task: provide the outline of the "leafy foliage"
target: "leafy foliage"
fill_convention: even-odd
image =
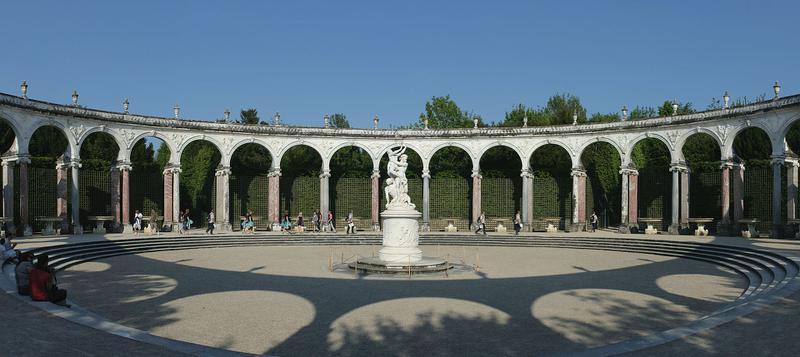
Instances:
[[[330,123],[333,127],[338,128],[350,128],[350,126],[349,122],[344,114],[340,113],[335,113],[330,116]]]
[[[473,126],[473,118],[477,115],[466,111],[462,111],[456,103],[448,95],[443,97],[434,96],[425,106],[425,112],[420,114],[419,121],[422,124],[426,118],[430,128],[468,128]],[[479,118],[479,126],[484,126],[481,124]]]
[[[192,216],[195,221],[199,223],[201,218],[200,211],[207,211],[213,207],[212,192],[216,168],[219,164],[221,157],[219,152],[214,145],[207,141],[199,140],[191,143],[183,150],[181,157],[181,168],[180,181],[182,209],[190,207]]]
[[[80,153],[83,168],[91,170],[108,170],[116,161],[118,156],[119,148],[116,142],[110,134],[99,132],[91,134],[86,138],[81,146]]]
[[[272,163],[272,159],[268,150],[259,144],[253,143],[247,143],[236,149],[231,158],[231,168],[234,173],[238,175],[249,176],[254,176],[268,174],[271,168]]]
[[[44,126],[37,129],[31,137],[29,145],[29,154],[31,155],[32,165],[37,167],[48,168],[54,168],[57,159],[63,155],[68,150],[68,142],[63,132],[58,128],[51,126]]]
[[[245,124],[255,125],[260,123],[260,119],[258,115],[257,109],[253,108],[245,109],[240,111],[240,123]]]

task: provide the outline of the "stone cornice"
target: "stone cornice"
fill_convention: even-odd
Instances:
[[[59,115],[75,118],[89,119],[103,122],[145,126],[150,128],[155,127],[190,129],[220,132],[255,133],[278,135],[289,135],[353,137],[388,138],[399,139],[405,138],[432,137],[444,138],[453,137],[495,137],[560,135],[584,133],[613,132],[623,130],[633,130],[723,119],[796,106],[800,106],[800,95],[789,96],[734,108],[712,110],[692,114],[654,118],[643,120],[631,120],[606,123],[535,127],[499,128],[423,129],[340,129],[334,128],[255,125],[246,125],[242,124],[168,118],[106,111],[45,102],[0,93],[0,104],[52,115]]]

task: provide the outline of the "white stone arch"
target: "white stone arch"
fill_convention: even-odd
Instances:
[[[282,164],[282,159],[285,153],[295,146],[307,146],[315,150],[321,158],[322,162],[322,170],[329,170],[329,164],[330,158],[326,158],[326,154],[325,150],[322,150],[318,144],[312,141],[300,140],[294,140],[288,144],[278,149],[279,155],[273,158],[273,162],[278,164],[273,166],[280,168]]]
[[[230,163],[235,152],[240,148],[245,145],[250,144],[255,144],[260,146],[266,149],[269,154],[272,161],[271,167],[272,165],[274,168],[275,155],[269,145],[263,140],[258,138],[251,137],[239,140],[234,144],[224,153],[222,158],[221,165],[225,167],[230,167]]]
[[[733,130],[729,133],[726,141],[723,147],[722,154],[723,159],[729,158],[733,157],[733,151],[732,147],[736,137],[743,131],[749,128],[757,128],[762,130],[770,140],[774,147],[774,138],[770,134],[769,128],[765,127],[762,122],[751,121],[747,120],[743,125],[739,125],[732,128]]]
[[[490,143],[481,150],[477,156],[477,162],[479,163],[483,156],[490,150],[496,147],[506,147],[512,149],[517,155],[522,165],[523,169],[527,167],[525,163],[525,155],[519,147],[515,145],[510,142],[504,140],[502,141],[495,141]]]
[[[795,123],[800,124],[800,114],[797,114],[784,121],[783,121],[781,125],[778,130],[778,134],[780,137],[776,139],[782,144],[788,134],[788,132]]]
[[[46,126],[50,126],[58,128],[66,138],[68,142],[67,148],[69,156],[74,159],[79,159],[80,151],[74,135],[67,127],[64,123],[58,120],[48,119],[38,119],[31,128],[29,138],[33,136],[38,129]],[[30,141],[28,138],[26,146],[25,153],[29,152]]]
[[[22,131],[17,121],[6,116],[0,115],[0,120],[4,121],[7,123],[14,133],[14,139],[11,145],[8,150],[20,154],[27,154],[28,150],[27,145],[30,135],[20,135],[21,131]],[[20,150],[24,147],[23,151]]]
[[[530,153],[527,156],[527,167],[530,167],[530,161],[534,153],[539,149],[547,145],[555,145],[565,150],[568,155],[572,161],[572,167],[576,167],[576,164],[579,164],[579,158],[570,146],[566,143],[560,140],[556,139],[545,139],[547,140],[536,141],[531,147]]]
[[[94,126],[87,129],[83,132],[78,140],[78,148],[80,151],[80,148],[87,138],[92,134],[99,133],[103,133],[107,134],[113,138],[115,142],[119,149],[118,151],[117,160],[128,160],[130,155],[126,153],[128,151],[126,143],[124,138],[120,137],[116,130],[111,130],[105,125],[101,125],[97,126]],[[80,154],[79,150],[78,152],[79,156]]]
[[[126,144],[128,144],[125,149],[120,151],[120,160],[124,162],[130,162],[130,155],[133,147],[138,141],[146,139],[148,137],[154,137],[162,140],[162,145],[166,145],[170,152],[170,163],[174,163],[174,157],[176,150],[176,144],[171,142],[169,138],[160,131],[153,130],[138,133]],[[123,155],[124,150],[124,157]]]
[[[625,153],[625,157],[622,161],[622,165],[632,163],[632,152],[636,145],[640,142],[647,139],[655,139],[664,144],[666,147],[670,155],[670,162],[676,162],[677,159],[682,159],[682,155],[679,155],[674,148],[673,144],[668,138],[664,137],[661,133],[655,132],[647,132],[639,135],[630,140],[627,144],[627,149]]]
[[[366,145],[360,142],[349,140],[351,141],[345,141],[341,142],[330,148],[329,154],[331,158],[339,150],[346,147],[350,146],[354,146],[360,148],[365,151],[370,157],[375,162],[375,156],[371,149]]]
[[[714,131],[704,127],[698,127],[684,132],[680,135],[676,141],[675,146],[674,153],[672,159],[672,163],[678,162],[685,161],[683,150],[684,147],[689,138],[695,135],[700,134],[706,134],[713,138],[717,144],[719,148],[721,155],[723,155],[723,142],[718,133]]]
[[[598,136],[585,141],[580,144],[576,154],[574,163],[581,164],[582,166],[581,159],[582,155],[588,146],[597,142],[603,142],[607,143],[611,145],[615,148],[619,156],[621,164],[625,164],[625,156],[624,152],[620,146],[617,142],[611,139],[606,137]]]
[[[171,156],[174,160],[173,162],[177,163],[181,163],[182,152],[187,146],[193,142],[202,140],[210,142],[217,149],[221,156],[220,163],[224,162],[226,159],[226,154],[223,149],[224,146],[214,137],[209,135],[203,134],[195,134],[184,139],[183,141],[179,146],[177,151],[171,152]],[[228,162],[231,159],[227,158]]]
[[[479,161],[480,157],[469,147],[461,142],[455,141],[449,141],[438,144],[434,147],[430,152],[428,159],[427,157],[428,164],[439,150],[450,146],[457,147],[462,149],[466,152],[470,159],[472,163],[472,171],[479,169]],[[424,169],[430,166],[426,165],[422,167],[425,168]],[[476,140],[474,139],[466,138],[469,140]]]

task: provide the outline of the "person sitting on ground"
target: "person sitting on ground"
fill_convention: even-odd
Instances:
[[[33,262],[34,254],[31,252],[25,252],[20,255],[20,263],[16,267],[15,277],[19,295],[28,296],[30,295],[30,291],[29,278],[30,273],[33,268]]]
[[[132,225],[134,231],[137,236],[141,233],[142,229],[143,214],[138,210],[135,210],[134,219],[134,221]]]
[[[35,266],[29,273],[30,293],[31,299],[35,301],[49,301],[61,305],[65,304],[67,296],[67,290],[57,288],[55,274],[49,266],[49,257],[46,253],[38,257]]]
[[[284,232],[289,232],[292,226],[290,217],[288,211],[285,211],[285,213],[282,218],[280,223],[281,229]]]
[[[159,231],[158,224],[158,214],[156,210],[155,209],[151,209],[150,218],[148,224],[149,229],[151,234],[156,233]]]
[[[19,252],[18,252],[13,248],[17,245],[11,243],[11,237],[7,238],[9,239],[4,238],[0,238],[0,255],[3,260],[3,265],[7,262],[16,264],[18,261]]]
[[[255,224],[252,217],[253,215],[252,210],[248,210],[242,223],[242,228],[244,233],[254,233],[255,225]]]

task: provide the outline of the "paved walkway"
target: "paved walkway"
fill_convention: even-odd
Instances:
[[[765,355],[786,356],[800,354],[800,292],[770,307],[705,332],[654,348],[633,353],[640,356],[697,355]],[[0,306],[10,306],[10,318],[21,322],[20,333],[6,333],[0,340],[4,346],[11,346],[12,356],[23,350],[22,355],[131,355],[180,355],[162,348],[121,338],[78,325],[52,316],[11,296],[1,295]],[[800,256],[800,241],[760,239],[753,240],[731,237],[711,237],[622,235],[605,231],[594,233],[583,233],[525,234],[529,236],[583,236],[692,241],[750,247],[778,251],[788,256]],[[38,246],[102,240],[111,240],[134,238],[129,235],[87,235],[82,236],[40,237],[18,238],[19,248],[25,249]],[[456,350],[468,354],[478,352],[492,354],[492,350],[481,349],[451,350],[437,350],[434,355],[453,354]],[[282,355],[292,355],[303,352],[285,343],[275,351]],[[26,338],[23,344],[34,348],[18,348],[19,336],[40,336],[39,331],[45,333],[46,338]],[[366,350],[345,350],[343,354],[363,354]],[[174,252],[162,256],[175,258]],[[361,233],[357,236],[376,236],[372,234]],[[259,233],[277,236],[281,233]],[[468,232],[457,235],[472,236]],[[201,235],[202,231],[197,229],[196,235]],[[502,294],[499,290],[489,294]],[[468,329],[461,333],[471,333]],[[518,338],[531,338],[522,335]],[[286,235],[288,240],[293,236]],[[126,259],[139,259],[132,257]]]

